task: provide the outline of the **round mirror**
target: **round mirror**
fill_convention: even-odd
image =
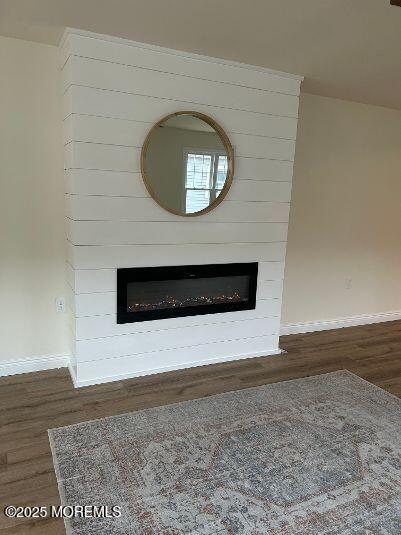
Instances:
[[[148,191],[155,201],[165,209],[177,215],[188,216],[196,216],[208,212],[221,202],[229,190],[233,176],[233,149],[225,132],[212,118],[198,112],[184,111],[166,116],[153,126],[146,139],[141,154],[141,169],[144,182]]]

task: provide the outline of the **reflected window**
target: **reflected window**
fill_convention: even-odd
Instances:
[[[219,196],[225,183],[227,175],[227,155],[223,152],[200,149],[187,149],[184,154],[185,170],[185,213],[192,213],[197,212],[206,208]]]

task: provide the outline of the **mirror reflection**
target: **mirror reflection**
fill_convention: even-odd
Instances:
[[[221,201],[229,186],[231,179],[231,145],[221,128],[211,119],[201,114],[194,115],[188,112],[175,114],[158,123],[151,131],[144,146],[143,163],[143,172],[145,183],[149,191],[156,201],[167,210],[180,215],[194,215],[206,212]]]

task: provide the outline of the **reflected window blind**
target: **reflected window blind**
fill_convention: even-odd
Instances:
[[[202,210],[211,204],[219,195],[224,185],[227,174],[227,157],[224,153],[196,150],[191,150],[186,153],[185,178],[185,209],[186,213],[192,213]]]

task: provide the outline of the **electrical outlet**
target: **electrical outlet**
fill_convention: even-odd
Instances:
[[[66,309],[66,302],[64,297],[62,296],[55,298],[55,307],[57,312],[60,313],[65,313]]]
[[[345,288],[346,290],[350,290],[352,287],[352,278],[346,278],[345,281]]]

